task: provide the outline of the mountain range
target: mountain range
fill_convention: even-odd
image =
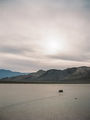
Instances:
[[[25,75],[25,73],[15,72],[9,70],[1,69],[0,70],[0,79],[3,78],[7,77],[11,77],[16,76]]]
[[[81,67],[77,67],[69,68],[62,70],[51,69],[46,71],[42,70],[40,70],[36,72],[31,73],[26,75],[22,75],[11,77],[0,79],[0,82],[3,83],[60,83],[65,84],[63,83],[68,84],[80,84],[84,83],[82,84],[86,83],[86,84],[90,83],[90,67],[83,66]]]

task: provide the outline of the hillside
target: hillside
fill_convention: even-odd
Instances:
[[[11,77],[15,76],[26,75],[23,73],[17,72],[9,71],[11,70],[0,69],[0,79],[3,78],[7,77]]]
[[[70,68],[62,70],[57,70],[53,69],[46,71],[41,70],[37,72],[26,75],[23,75],[16,77],[1,79],[0,82],[4,82],[19,83],[64,83],[62,84],[66,83],[64,84],[69,83],[75,84],[78,83],[78,84],[85,83],[90,83],[90,67],[86,67],[85,66],[81,67],[78,67]]]

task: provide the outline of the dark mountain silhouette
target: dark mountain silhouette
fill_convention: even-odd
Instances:
[[[47,71],[41,70],[38,71],[33,73],[30,73],[30,75],[34,77],[38,77],[45,73]]]
[[[26,75],[23,73],[17,72],[9,71],[11,70],[0,69],[0,78],[11,77],[15,76]]]
[[[79,84],[84,83],[88,83],[86,84],[90,83],[90,67],[86,67],[84,66],[82,67],[78,67],[70,68],[62,70],[51,69],[51,70],[46,71],[40,70],[37,72],[31,73],[27,75],[22,75],[17,77],[7,78],[1,79],[0,82],[5,82],[20,83],[64,83],[62,84],[66,83],[64,84],[69,83],[70,85],[70,83],[74,84],[77,83]]]

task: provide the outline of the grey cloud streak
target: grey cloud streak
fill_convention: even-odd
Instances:
[[[69,61],[80,62],[90,62],[90,53],[86,55],[87,54],[78,54],[77,52],[77,55],[73,54],[74,55],[65,54],[67,55],[62,54],[64,55],[59,54],[61,55],[56,55],[54,56],[55,55],[51,56],[46,56],[52,59],[56,59]]]

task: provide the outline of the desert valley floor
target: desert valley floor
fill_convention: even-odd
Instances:
[[[90,84],[0,84],[0,120],[90,120]],[[59,88],[60,89],[62,89],[65,91],[62,93],[58,93]]]

